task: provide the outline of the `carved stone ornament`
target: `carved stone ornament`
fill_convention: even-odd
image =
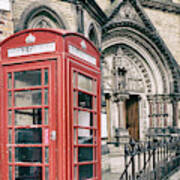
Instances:
[[[118,14],[116,16],[114,20],[117,21],[119,21],[123,19],[130,19],[135,21],[139,21],[139,22],[143,23],[139,16],[133,7],[128,3],[124,5],[120,8],[120,9]]]

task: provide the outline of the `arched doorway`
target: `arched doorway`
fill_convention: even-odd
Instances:
[[[172,73],[167,61],[165,59],[163,55],[155,44],[150,40],[148,36],[146,37],[137,29],[133,27],[123,27],[126,25],[117,24],[117,27],[109,26],[109,30],[107,27],[107,32],[103,34],[103,58],[104,56],[103,65],[103,81],[104,89],[105,93],[109,93],[113,96],[113,84],[112,63],[114,56],[116,56],[118,66],[123,67],[127,70],[126,85],[126,92],[130,95],[130,99],[126,99],[124,107],[126,113],[125,118],[126,123],[125,128],[129,130],[129,134],[136,140],[140,139],[144,139],[147,132],[148,128],[153,127],[157,127],[172,126],[172,115],[171,111],[172,105],[169,100],[166,99],[170,98],[170,93],[173,89],[172,78]],[[117,108],[114,102],[113,103],[113,97],[110,100],[111,107],[110,108],[110,113],[111,129],[113,133],[115,127],[117,127]],[[169,114],[165,123],[163,118],[164,114]],[[151,102],[149,97],[153,97]],[[167,98],[163,98],[166,94]],[[113,136],[116,135],[112,133],[112,137]]]

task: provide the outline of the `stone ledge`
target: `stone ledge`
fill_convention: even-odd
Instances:
[[[171,13],[180,14],[180,6],[179,4],[166,1],[162,2],[164,1],[156,0],[140,0],[141,5],[145,7],[152,8],[150,9],[155,9],[168,12]]]

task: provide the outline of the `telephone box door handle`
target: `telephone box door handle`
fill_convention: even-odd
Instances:
[[[55,141],[56,139],[56,131],[54,130],[52,131],[51,132],[51,140]]]

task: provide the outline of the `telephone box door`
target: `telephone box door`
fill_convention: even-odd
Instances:
[[[55,116],[55,109],[54,105],[55,93],[55,61],[44,61],[42,62],[29,63],[4,67],[4,126],[3,130],[5,135],[4,144],[5,159],[4,162],[5,167],[4,179],[15,180],[21,179],[42,180],[55,179],[55,162],[54,164],[55,155],[54,151],[56,136],[55,123],[56,125]]]
[[[100,163],[100,132],[99,127],[100,125],[98,119],[100,118],[98,113],[100,106],[100,98],[96,98],[100,95],[99,89],[100,83],[100,73],[85,68],[81,66],[76,63],[70,63],[71,71],[70,70],[71,93],[72,101],[71,105],[72,111],[72,117],[71,121],[72,127],[72,135],[73,139],[72,143],[73,155],[73,178],[70,178],[75,180],[94,179],[101,179],[100,174],[101,170]]]

